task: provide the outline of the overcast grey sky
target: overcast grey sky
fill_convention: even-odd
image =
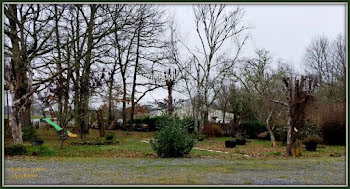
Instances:
[[[300,71],[304,70],[303,58],[305,49],[313,38],[319,35],[323,35],[333,39],[340,33],[345,34],[345,5],[338,4],[328,5],[274,5],[246,5],[240,5],[245,11],[244,22],[253,28],[250,31],[250,38],[243,51],[243,56],[248,56],[252,54],[256,48],[264,48],[270,51],[272,55],[275,59],[282,59],[289,64],[292,64],[295,69]],[[169,14],[173,14],[174,16],[178,31],[185,41],[191,43],[196,41],[198,37],[195,34],[194,18],[193,16],[192,5],[161,5],[166,9]],[[143,102],[152,101],[155,99],[166,98],[168,93],[163,89],[159,89],[144,97]],[[235,5],[227,5],[228,10],[236,7]],[[175,98],[184,97],[176,93]]]
[[[281,59],[290,64],[296,69],[300,71],[304,70],[303,58],[305,49],[312,39],[318,35],[323,35],[330,38],[333,38],[340,33],[345,34],[345,4],[339,4],[300,5],[288,4],[283,5],[263,4],[257,5],[249,4],[239,5],[239,6],[245,10],[244,23],[252,27],[249,31],[250,37],[244,48],[241,56],[247,56],[252,55],[255,49],[260,48],[264,48],[270,51],[272,55],[275,59]],[[160,7],[165,9],[168,14],[174,17],[180,37],[188,44],[193,44],[198,43],[198,37],[195,32],[194,18],[191,4],[183,5],[179,4],[165,5],[160,5]],[[167,98],[167,93],[165,89],[159,89],[147,94],[141,101],[142,104],[152,102],[156,99]],[[174,91],[174,98],[185,98],[187,97]],[[237,5],[228,4],[226,9],[235,9]],[[97,100],[98,105],[101,100]]]

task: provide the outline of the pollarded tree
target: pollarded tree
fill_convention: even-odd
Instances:
[[[288,112],[288,123],[287,144],[286,153],[288,156],[292,156],[292,149],[293,145],[297,139],[299,134],[305,123],[306,112],[309,106],[315,99],[314,94],[314,90],[317,85],[317,80],[315,76],[301,76],[292,78],[290,77],[282,79],[285,85],[286,91],[286,96],[287,102],[275,101],[277,103],[281,104],[287,108]]]

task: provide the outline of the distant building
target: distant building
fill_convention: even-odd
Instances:
[[[233,118],[233,114],[228,112],[225,113],[225,117],[222,111],[220,110],[212,109],[212,107],[209,111],[208,121],[214,121],[218,123],[229,123]],[[188,102],[185,106],[181,107],[175,107],[173,114],[173,115],[181,118],[192,117],[193,115],[192,111],[192,107]],[[149,112],[149,116],[156,116],[167,115],[167,109],[157,109],[159,110],[154,110]]]
[[[12,107],[10,106],[4,106],[4,116],[7,116],[12,114]]]

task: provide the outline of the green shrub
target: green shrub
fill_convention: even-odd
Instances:
[[[20,144],[16,145],[10,146],[9,147],[5,147],[4,152],[5,150],[5,155],[11,155],[9,156],[18,155],[24,155],[26,153],[26,149],[24,145]]]
[[[113,140],[115,136],[115,133],[113,132],[107,132],[105,138],[107,140]]]
[[[48,157],[52,156],[56,156],[56,151],[50,147],[46,146],[28,146],[27,149],[27,153],[28,155],[39,156]]]
[[[184,155],[189,153],[195,144],[196,140],[192,138],[189,134],[185,125],[175,119],[164,121],[159,123],[160,129],[155,135],[154,140],[151,140],[151,144],[152,148],[157,154],[160,158],[179,157],[183,157]]]
[[[245,129],[245,132],[248,138],[254,139],[258,138],[258,135],[263,132],[267,131],[265,125],[260,122],[256,120],[246,120],[248,121],[243,121],[241,124],[241,128],[242,126],[244,131]]]
[[[186,118],[181,119],[181,121],[186,127],[188,131],[188,132],[192,133],[194,130],[194,125],[195,123],[194,118],[190,117],[186,117]]]
[[[34,127],[30,125],[31,126],[24,127],[22,130],[22,137],[23,141],[28,141],[30,142],[34,140],[38,140],[40,139]]]

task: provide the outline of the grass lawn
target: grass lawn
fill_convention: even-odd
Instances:
[[[153,138],[154,134],[153,132],[129,132],[117,130],[107,132],[114,132],[116,140],[119,140],[119,144],[111,145],[72,145],[73,142],[81,142],[81,139],[77,138],[69,138],[65,141],[63,150],[59,149],[59,137],[53,128],[46,128],[44,127],[38,130],[39,135],[44,141],[44,145],[52,147],[56,151],[57,157],[79,157],[102,158],[157,158],[156,154],[152,149],[150,143],[140,142],[146,140]],[[263,140],[248,139],[248,142],[243,146],[237,146],[234,148],[225,148],[224,141],[229,137],[221,137],[217,138],[210,138],[196,144],[195,147],[187,157],[196,158],[208,158],[231,159],[231,160],[238,159],[290,159],[295,157],[285,157],[285,146],[283,146],[281,142],[277,142],[277,147],[272,148],[269,141]],[[319,158],[324,159],[333,156],[345,156],[345,146],[336,146],[318,145],[317,152],[310,152],[303,150],[302,158]],[[99,135],[98,130],[91,130],[91,134],[87,135],[87,140],[97,139]],[[12,140],[7,137],[5,144],[11,144]],[[25,142],[24,145],[32,146],[29,142]],[[221,152],[206,151],[211,150],[219,151]]]
[[[109,145],[71,145],[75,142],[81,142],[80,138],[69,138],[65,141],[63,149],[59,149],[59,137],[53,128],[41,128],[38,132],[45,145],[55,149],[56,156],[50,157],[22,156],[5,157],[5,184],[114,184],[219,184],[231,185],[236,184],[254,184],[258,185],[265,184],[345,184],[345,146],[330,146],[320,145],[316,152],[308,152],[304,150],[301,158],[285,157],[285,146],[278,142],[277,147],[272,148],[269,141],[249,139],[246,145],[236,147],[232,149],[225,148],[224,142],[228,137],[210,138],[196,144],[191,153],[184,158],[158,158],[156,154],[152,149],[150,144],[145,142],[154,136],[153,132],[127,132],[118,130],[109,132],[114,132],[119,144]],[[36,172],[32,178],[21,178],[23,172],[11,171],[11,168],[43,168],[43,172]],[[99,138],[98,130],[92,130],[91,134],[87,136],[87,141]],[[8,145],[12,143],[11,138],[7,138],[4,143]],[[24,145],[31,146],[30,142],[25,142]]]

